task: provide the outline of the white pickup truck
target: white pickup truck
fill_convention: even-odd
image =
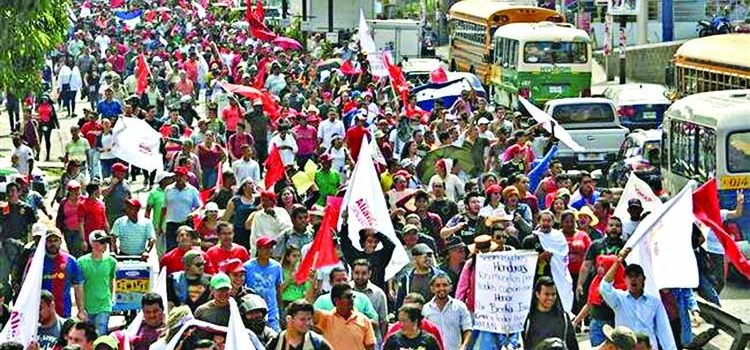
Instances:
[[[548,101],[545,105],[544,111],[558,122],[560,126],[567,130],[578,144],[586,149],[581,152],[575,152],[561,143],[556,158],[560,159],[566,168],[575,168],[604,169],[616,156],[623,141],[628,133],[628,129],[620,125],[614,104],[611,100],[604,98],[565,98]]]

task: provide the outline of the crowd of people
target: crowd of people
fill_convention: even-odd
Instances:
[[[645,275],[641,266],[623,263],[629,252],[623,245],[646,214],[639,199],[628,200],[628,218],[612,215],[620,193],[599,187],[589,172],[568,173],[556,159],[545,166],[539,161],[555,146],[554,138],[539,138],[542,131],[529,117],[494,106],[467,90],[450,107],[437,100],[432,111],[419,109],[413,95],[402,99],[392,91],[391,78],[373,76],[354,39],[342,45],[328,45],[322,36],[308,36],[304,49],[283,49],[252,30],[233,26],[222,7],[203,16],[190,1],[130,1],[121,11],[142,11],[140,24],[132,27],[118,20],[109,4],[78,0],[75,7],[90,14],[78,18],[67,40],[51,56],[42,76],[49,89],[38,96],[12,97],[23,110],[21,121],[10,112],[14,133],[13,161],[20,174],[30,174],[38,158],[50,159],[50,136],[64,118],[75,118],[75,104],[82,100],[89,102],[61,151],[65,169],[51,203],[46,203],[24,175],[7,185],[7,203],[3,207],[0,270],[5,302],[17,296],[35,246],[45,236],[43,286],[35,348],[100,350],[165,348],[178,335],[178,349],[224,350],[232,297],[257,348],[274,349],[579,349],[576,335],[587,331],[591,346],[603,349],[676,349],[692,342],[691,326],[700,322],[695,295],[718,304],[724,278],[721,246],[696,227],[693,240],[701,276],[701,288],[662,290],[660,299],[644,293]],[[473,330],[477,255],[514,250],[539,252],[531,307],[522,333],[502,334]],[[333,236],[340,264],[311,272],[306,280],[295,279],[303,257],[310,252],[329,198],[368,185],[381,188],[398,240],[372,229],[363,229],[354,243],[345,224]],[[167,294],[146,293],[141,300],[143,323],[131,338],[111,321],[117,266],[124,258],[148,260],[155,254],[167,274]],[[164,171],[143,170],[113,155],[113,127],[125,118],[139,118],[161,134]],[[373,143],[380,184],[349,184],[361,148]],[[574,282],[566,292],[552,279],[554,254],[544,243],[555,238],[567,243],[566,267]],[[411,261],[395,276],[386,280],[386,269],[397,246],[405,248]],[[445,145],[467,150],[471,160],[431,156]],[[285,173],[270,188],[263,185],[277,154]],[[141,57],[149,64],[148,87],[139,94],[137,71]],[[254,87],[263,93],[256,98],[230,92],[225,84]],[[564,311],[559,296],[562,292],[576,295],[572,313]],[[352,75],[329,63],[333,58],[359,68]],[[744,198],[739,198],[736,210],[724,212],[725,218],[740,216]],[[308,187],[292,180],[297,174],[308,174]],[[204,321],[187,332],[178,331],[193,320]],[[8,308],[2,307],[0,323],[8,322]],[[139,176],[147,195],[135,189]],[[1,349],[18,349],[17,344],[1,344]]]

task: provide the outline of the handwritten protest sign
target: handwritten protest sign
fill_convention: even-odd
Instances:
[[[475,286],[476,293],[474,329],[496,333],[507,334],[522,331],[524,322],[530,307],[533,288],[534,274],[538,256],[537,252],[517,251],[482,254],[477,256]]]

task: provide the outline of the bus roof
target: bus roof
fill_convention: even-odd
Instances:
[[[667,113],[668,117],[684,119],[701,124],[715,127],[720,125],[731,128],[748,128],[747,120],[750,118],[750,90],[727,90],[723,91],[715,91],[690,95],[675,102],[669,109]]]
[[[576,28],[570,24],[564,23],[542,22],[537,23],[512,23],[499,27],[495,32],[494,37],[502,37],[526,41],[532,41],[535,39],[542,39],[548,41],[570,41],[590,42],[588,34],[584,31]]]
[[[710,62],[743,68],[750,73],[750,40],[750,34],[737,34],[730,34],[716,35],[689,40],[679,47],[675,54],[675,58],[682,58],[688,60],[701,62]]]
[[[530,11],[549,12],[549,17],[560,16],[556,11],[538,7],[535,1],[521,0],[507,0],[503,1],[493,0],[463,0],[455,3],[449,10],[449,16],[452,17],[456,15],[460,16],[471,17],[476,20],[480,20],[486,22],[500,12],[511,9],[525,9]]]

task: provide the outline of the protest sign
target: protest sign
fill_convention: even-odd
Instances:
[[[530,308],[533,288],[535,269],[538,257],[537,252],[521,251],[509,251],[477,255],[475,283],[475,310],[474,329],[495,333],[508,334],[522,331],[524,323]]]

